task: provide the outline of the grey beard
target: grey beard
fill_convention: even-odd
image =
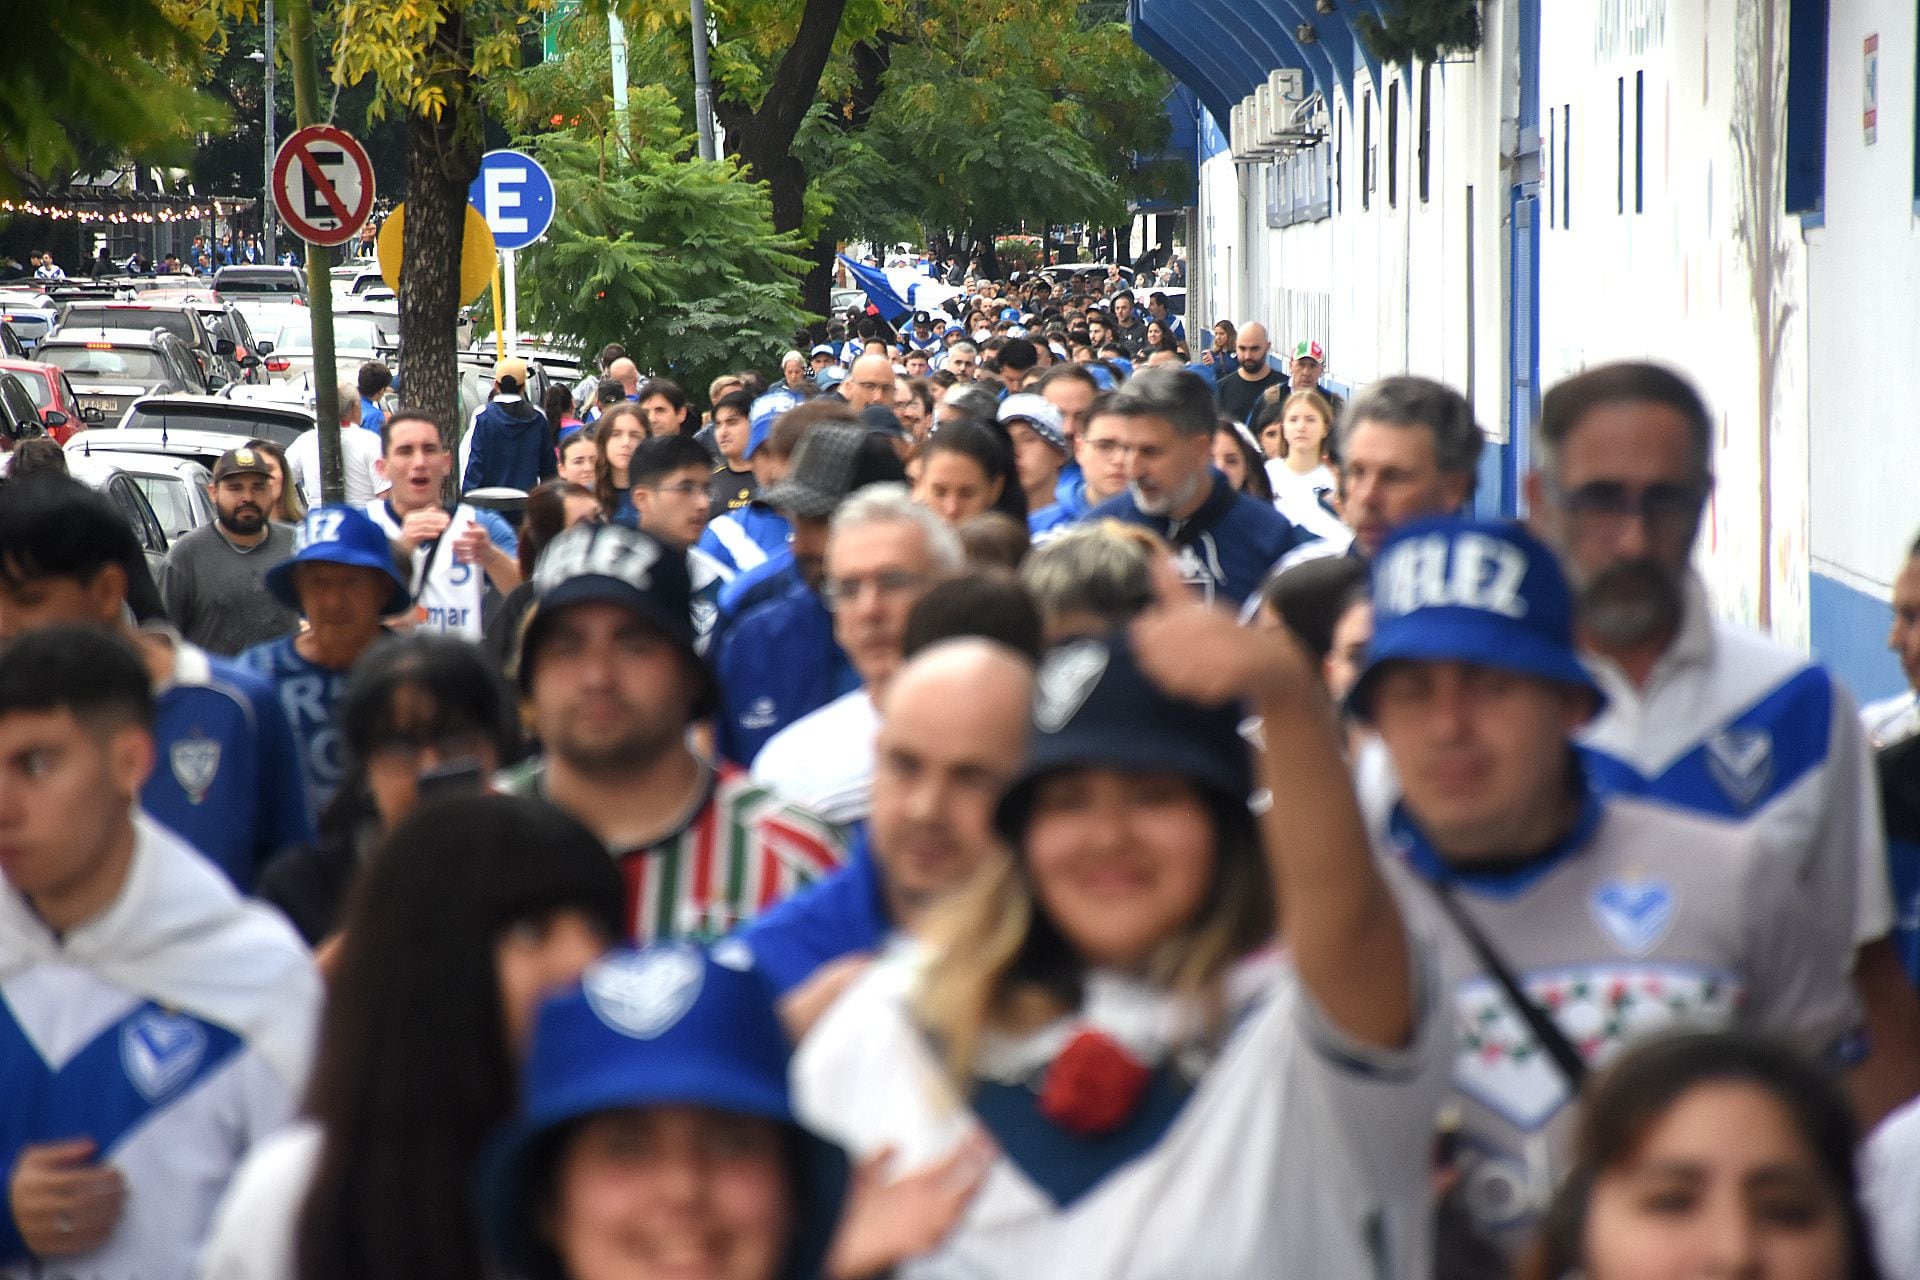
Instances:
[[[1191,476],[1179,489],[1158,500],[1148,501],[1137,484],[1130,482],[1129,487],[1136,506],[1145,514],[1153,516],[1169,516],[1177,509],[1192,500],[1202,485],[1210,482],[1210,473],[1205,467]]]
[[[1642,645],[1677,630],[1682,610],[1682,596],[1680,580],[1659,563],[1644,558],[1615,564],[1599,573],[1579,591],[1579,621],[1592,638],[1604,647],[1626,648]]]

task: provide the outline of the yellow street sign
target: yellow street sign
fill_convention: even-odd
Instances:
[[[497,259],[492,232],[478,210],[469,204],[466,208],[460,269],[460,299],[463,305],[475,301],[490,285]],[[394,207],[381,227],[376,243],[376,260],[384,280],[397,294],[401,270],[405,204]]]

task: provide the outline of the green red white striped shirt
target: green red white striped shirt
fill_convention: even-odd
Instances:
[[[746,772],[729,764],[703,766],[703,801],[676,832],[648,846],[615,852],[627,887],[627,928],[637,944],[676,938],[714,939],[722,937],[789,895],[837,870],[845,856],[844,838],[838,828],[806,810],[786,802],[750,780]],[[499,780],[500,789],[511,794],[544,799],[543,761],[537,759],[508,770]]]

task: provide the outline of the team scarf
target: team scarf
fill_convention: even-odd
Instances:
[[[7,885],[0,893],[0,982],[40,964],[63,964],[90,972],[113,987],[226,1028],[256,1050],[293,1093],[303,1092],[312,1053],[323,991],[309,953],[288,924],[268,906],[243,900],[219,871],[169,829],[137,812],[135,847],[124,884],[115,900],[100,914],[57,938],[18,891]]]

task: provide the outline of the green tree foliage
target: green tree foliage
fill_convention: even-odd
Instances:
[[[770,367],[807,317],[798,306],[799,235],[775,232],[768,193],[730,157],[708,163],[689,156],[693,139],[671,94],[657,84],[633,87],[623,133],[603,96],[567,94],[564,83],[605,85],[605,78],[580,81],[571,75],[593,59],[563,62],[565,80],[530,75],[515,86],[515,95],[555,110],[542,121],[552,129],[517,141],[538,158],[554,180],[557,206],[564,211],[544,240],[520,254],[520,323],[523,330],[559,336],[586,352],[619,341],[642,369],[672,377],[698,393],[714,376],[746,367]]]
[[[107,160],[177,161],[191,155],[194,134],[222,127],[223,113],[194,88],[204,50],[217,42],[217,24],[211,6],[191,0],[53,0],[10,5],[7,35],[0,48],[0,196],[57,187],[76,170]]]
[[[1382,19],[1363,13],[1357,19],[1359,33],[1371,53],[1383,61],[1410,65],[1417,61],[1434,62],[1453,52],[1470,52],[1479,48],[1482,37],[1478,0],[1399,0],[1388,6]]]

